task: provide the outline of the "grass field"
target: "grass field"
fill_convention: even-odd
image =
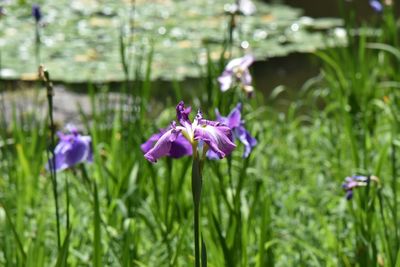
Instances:
[[[160,103],[155,101],[157,94],[151,83],[153,51],[148,53],[139,73],[141,79],[121,84],[120,90],[125,96],[118,102],[110,100],[107,86],[87,85],[91,103],[91,112],[79,112],[82,126],[78,131],[83,136],[91,136],[92,160],[87,153],[78,164],[65,163],[68,168],[53,173],[50,159],[59,140],[54,130],[69,132],[64,124],[56,129],[52,120],[52,94],[48,98],[49,108],[30,112],[14,109],[12,120],[0,117],[0,266],[194,266],[229,267],[242,266],[383,266],[400,267],[399,171],[400,129],[400,58],[398,24],[391,5],[386,4],[372,26],[381,28],[379,35],[364,35],[362,30],[354,34],[355,23],[352,18],[353,9],[344,15],[349,46],[321,51],[314,54],[322,63],[320,74],[299,87],[295,99],[286,102],[284,110],[272,107],[284,101],[282,87],[277,87],[267,99],[255,88],[251,99],[241,89],[249,88],[239,83],[225,92],[221,92],[218,78],[231,58],[209,61],[204,67],[204,86],[188,97],[176,82],[173,94]],[[146,160],[140,146],[153,135],[176,119],[176,106],[182,100],[191,107],[190,122],[194,119],[197,110],[201,108],[204,119],[217,120],[216,107],[224,117],[238,104],[242,103],[242,120],[247,131],[258,141],[248,157],[243,157],[244,145],[235,138],[236,148],[221,159],[204,159],[201,151],[214,150],[207,139],[189,139],[193,155],[178,158],[162,157],[155,164]],[[43,83],[38,83],[36,90],[39,95],[44,96],[53,90],[50,81],[52,69],[48,69],[50,77],[42,73]],[[196,213],[199,204],[199,227],[194,227]],[[353,177],[346,181],[347,191],[342,186],[346,177]],[[208,125],[200,125],[199,131],[208,129]],[[43,110],[48,110],[48,116],[43,120]],[[199,245],[199,259],[194,255]],[[218,134],[216,143],[220,144],[221,138]],[[229,51],[228,41],[224,47]],[[201,199],[199,193],[202,180]]]

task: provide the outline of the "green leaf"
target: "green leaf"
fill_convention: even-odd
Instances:
[[[67,263],[68,255],[70,240],[70,235],[72,230],[70,227],[69,229],[66,236],[65,237],[62,247],[58,255],[57,260],[55,267],[63,267],[68,266]]]
[[[98,195],[97,186],[94,182],[94,192],[93,190],[94,198],[94,231],[93,252],[93,266],[96,267],[102,267],[102,255],[101,236],[101,231],[100,227],[101,223],[100,212],[99,202]]]

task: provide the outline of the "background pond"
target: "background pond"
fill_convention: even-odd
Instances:
[[[100,82],[123,81],[124,75],[121,60],[121,42],[124,43],[126,54],[132,64],[145,61],[152,50],[152,79],[181,80],[186,77],[198,77],[207,60],[207,52],[212,60],[219,59],[223,50],[223,44],[227,37],[229,17],[224,12],[228,1],[219,0],[215,1],[202,0],[190,1],[136,1],[135,6],[129,1],[104,1],[100,4],[94,0],[78,0],[68,1],[63,0],[52,3],[48,2],[42,4],[43,24],[39,29],[41,36],[40,59],[35,59],[35,23],[31,15],[31,6],[27,4],[22,6],[10,1],[5,7],[7,16],[2,16],[0,30],[0,43],[2,59],[2,78],[8,79],[32,80],[36,78],[36,61],[42,62],[51,70],[54,80],[72,83],[92,81]],[[304,17],[302,10],[284,5],[256,2],[257,12],[252,16],[240,17],[240,28],[234,37],[236,49],[232,51],[234,56],[242,55],[244,48],[255,55],[258,60],[274,57],[285,56],[294,52],[312,52],[327,46],[341,45],[345,42],[341,31],[336,29],[342,25],[341,19]]]

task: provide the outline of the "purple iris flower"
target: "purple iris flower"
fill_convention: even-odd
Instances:
[[[33,4],[32,7],[32,15],[34,18],[37,24],[38,23],[40,22],[42,18],[42,14],[40,6],[37,4]]]
[[[89,162],[93,162],[93,156],[91,140],[91,136],[84,136],[80,135],[75,127],[71,125],[67,125],[67,129],[69,130],[70,134],[65,134],[59,131],[57,134],[60,140],[56,147],[54,151],[55,157],[55,170],[60,171],[74,166],[75,165],[85,161]],[[48,170],[52,166],[53,160],[52,158],[48,163],[46,167]]]
[[[371,180],[376,182],[380,182],[379,181],[378,177],[374,176],[368,176],[354,175],[352,176],[346,177],[344,183],[343,182],[342,187],[346,192],[346,198],[347,200],[351,200],[353,196],[353,189],[357,188],[358,187],[362,187],[367,186],[370,182]]]
[[[231,88],[235,82],[235,84],[239,84],[242,89],[249,95],[253,92],[252,81],[252,77],[248,69],[254,61],[253,55],[246,55],[246,56],[239,58],[232,59],[226,66],[222,74],[218,77],[218,81],[220,85],[221,90],[224,92]]]
[[[150,150],[147,150],[152,142],[156,139],[153,135],[147,142],[142,145],[142,149],[145,153],[145,158],[149,161],[153,163],[163,156],[172,156],[177,157],[187,155],[189,155],[187,144],[183,143],[181,137],[183,137],[189,142],[193,149],[192,153],[195,154],[198,146],[203,146],[203,152],[210,148],[220,159],[231,153],[236,146],[232,141],[232,133],[229,127],[224,125],[219,122],[206,120],[202,118],[202,113],[199,111],[192,123],[189,119],[189,115],[191,111],[191,107],[185,108],[184,104],[182,101],[176,106],[177,119],[180,125],[177,125],[175,121],[172,122],[170,126],[158,139]],[[184,152],[177,150],[179,148],[185,147]]]
[[[371,7],[375,12],[380,13],[383,11],[383,7],[382,3],[378,0],[369,0],[369,4]]]
[[[236,107],[232,110],[228,116],[226,117],[221,116],[218,110],[216,110],[217,121],[218,121],[228,126],[232,130],[234,138],[237,138],[244,145],[245,149],[243,153],[243,158],[247,158],[250,154],[252,150],[257,144],[257,140],[253,137],[250,134],[244,127],[244,120],[241,119],[241,114],[242,106],[239,102]],[[210,150],[207,155],[210,158],[216,158],[215,154]]]

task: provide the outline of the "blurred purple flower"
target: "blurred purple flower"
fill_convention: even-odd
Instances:
[[[243,154],[243,158],[247,158],[250,154],[252,150],[257,144],[257,140],[253,137],[250,134],[245,128],[244,122],[241,118],[241,114],[242,106],[239,102],[236,107],[232,110],[228,116],[226,117],[221,116],[218,110],[216,110],[217,121],[218,121],[228,126],[232,130],[234,138],[237,138],[244,145],[245,149]],[[216,158],[214,153],[210,150],[207,155],[210,158]]]
[[[249,95],[253,92],[252,81],[252,77],[250,73],[248,68],[254,61],[254,57],[251,55],[246,55],[246,56],[239,58],[232,59],[226,66],[222,74],[218,77],[218,81],[220,85],[221,90],[224,92],[230,89],[234,83],[238,83],[243,90]]]
[[[32,15],[36,22],[37,23],[39,23],[40,22],[42,18],[42,14],[40,6],[37,4],[33,4],[32,7]]]
[[[383,10],[383,4],[378,0],[369,0],[369,4],[374,11],[378,13],[381,13]]]
[[[89,162],[93,162],[93,156],[91,140],[91,136],[84,136],[80,135],[75,127],[71,125],[67,125],[67,128],[70,134],[65,134],[61,132],[57,133],[60,140],[56,147],[54,151],[55,155],[55,170],[60,171],[74,166],[75,165],[85,161]],[[49,170],[53,163],[53,159],[50,159],[45,168]]]
[[[374,176],[368,176],[354,175],[352,176],[346,177],[344,183],[343,182],[342,187],[346,192],[346,198],[347,200],[351,200],[353,196],[353,189],[357,188],[358,187],[362,187],[367,186],[370,182],[371,180],[374,181],[378,182],[379,181],[378,177]]]
[[[177,118],[180,124],[179,126],[173,121],[167,131],[166,131],[160,136],[151,149],[148,149],[155,139],[154,135],[145,143],[141,147],[145,154],[145,158],[149,161],[153,163],[163,156],[171,156],[178,157],[190,154],[187,148],[187,144],[183,143],[180,137],[184,137],[189,142],[192,147],[197,149],[198,145],[203,146],[203,151],[210,149],[216,153],[220,159],[231,153],[236,146],[232,141],[232,133],[229,127],[215,121],[210,121],[203,119],[201,111],[199,111],[192,123],[189,119],[191,108],[185,108],[184,103],[181,101],[176,108]],[[178,145],[185,148],[183,153],[178,153],[175,149]]]

